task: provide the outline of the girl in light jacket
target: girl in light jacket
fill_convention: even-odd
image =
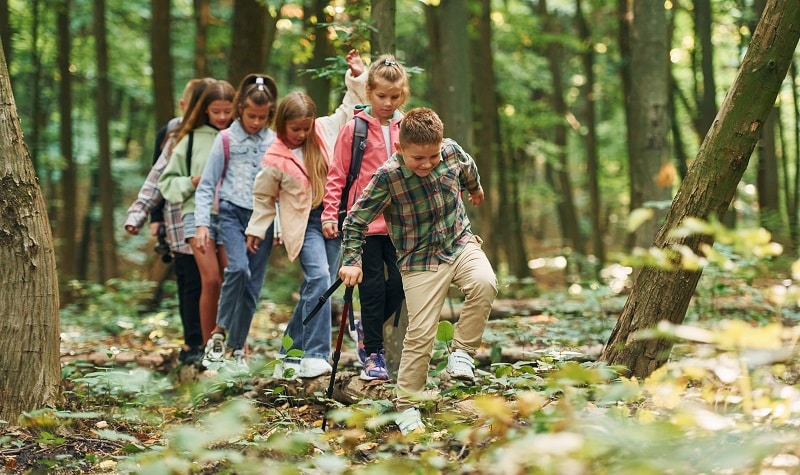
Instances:
[[[249,252],[256,252],[276,214],[275,202],[280,201],[280,219],[284,242],[289,259],[293,260],[299,257],[304,276],[300,289],[300,299],[284,333],[292,339],[291,348],[281,348],[282,355],[293,349],[302,350],[302,359],[284,357],[273,373],[277,377],[316,377],[333,371],[329,362],[331,342],[331,317],[330,302],[326,301],[318,315],[304,326],[303,321],[331,284],[331,274],[338,266],[339,242],[323,238],[321,221],[322,205],[328,169],[329,156],[339,131],[352,117],[355,105],[365,98],[363,77],[357,94],[349,87],[342,103],[331,116],[316,118],[316,105],[306,93],[292,92],[281,101],[276,114],[276,139],[267,151],[262,162],[264,169],[255,177],[253,211],[246,233]],[[353,77],[362,76],[363,64],[357,51],[351,49],[346,58]]]

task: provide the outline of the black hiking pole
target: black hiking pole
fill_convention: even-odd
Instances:
[[[336,345],[332,360],[333,362],[331,375],[329,385],[326,392],[327,401],[331,399],[333,395],[336,374],[341,353],[341,350],[346,323],[349,315],[352,321],[352,301],[353,287],[349,286],[345,289],[343,309]],[[327,419],[327,407],[326,412],[323,416],[322,429],[325,432]]]
[[[305,325],[317,314],[324,304],[327,299],[331,296],[342,283],[342,278],[338,278],[325,292],[319,299],[318,302],[308,315],[303,321],[303,325]]]

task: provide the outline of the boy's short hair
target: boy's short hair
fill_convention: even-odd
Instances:
[[[415,108],[407,112],[401,121],[399,135],[399,141],[401,145],[410,144],[418,144],[423,145],[441,143],[443,140],[443,123],[437,114],[432,109],[422,107]]]

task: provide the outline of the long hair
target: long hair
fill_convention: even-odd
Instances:
[[[269,112],[265,126],[268,127],[272,125],[275,116],[275,112],[278,94],[277,86],[273,78],[269,76],[253,73],[246,76],[241,82],[236,92],[234,103],[235,104],[234,119],[239,119],[241,112],[246,106],[248,100],[254,105],[260,106],[269,105]]]
[[[214,78],[208,77],[203,78],[195,78],[188,81],[183,93],[184,109],[181,119],[180,124],[185,123],[193,112],[198,103],[200,98],[206,87],[216,81]],[[177,136],[181,129],[180,125],[169,131],[167,136],[163,142],[162,147],[170,142],[168,140]],[[173,140],[173,145],[178,140]]]
[[[312,207],[316,207],[322,203],[328,171],[328,164],[317,136],[315,124],[316,116],[316,107],[311,97],[300,91],[290,93],[281,101],[276,114],[276,134],[285,142],[287,122],[296,119],[312,119],[311,129],[302,146],[303,160],[311,183],[312,197]]]
[[[185,136],[191,131],[201,126],[209,123],[209,116],[207,110],[211,103],[218,100],[233,102],[235,91],[232,85],[228,82],[224,80],[214,80],[211,84],[207,85],[200,96],[196,105],[189,116],[181,122],[180,130],[173,145],[178,143]]]

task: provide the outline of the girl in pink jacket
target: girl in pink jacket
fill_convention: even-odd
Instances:
[[[304,277],[300,290],[300,299],[284,332],[291,340],[291,347],[281,349],[281,364],[275,368],[275,377],[316,377],[333,371],[329,361],[331,349],[331,311],[329,300],[314,319],[304,326],[303,321],[331,284],[331,274],[337,270],[340,253],[338,240],[323,238],[321,221],[322,205],[328,169],[329,154],[339,130],[352,118],[355,105],[365,96],[363,84],[366,77],[360,77],[360,91],[349,88],[342,103],[332,115],[318,118],[315,104],[307,94],[293,91],[281,101],[276,113],[276,139],[266,152],[262,161],[263,168],[255,180],[253,195],[253,212],[246,230],[248,249],[254,253],[276,216],[275,202],[280,201],[279,210],[283,241],[290,261],[300,257]],[[353,78],[362,76],[363,64],[357,51],[352,50],[346,58]]]

